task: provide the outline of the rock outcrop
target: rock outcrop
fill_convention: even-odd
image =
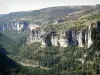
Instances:
[[[21,31],[29,29],[27,30],[29,30],[29,34],[27,38],[27,43],[30,44],[35,42],[39,42],[41,43],[41,47],[52,46],[58,46],[63,47],[74,46],[83,47],[85,46],[90,47],[93,42],[92,39],[92,28],[94,28],[94,27],[99,30],[100,30],[100,21],[99,21],[96,23],[90,23],[92,24],[88,26],[77,30],[78,29],[73,28],[68,30],[63,31],[59,33],[57,31],[53,30],[52,29],[48,31],[42,26],[31,23],[29,23],[25,21],[20,22],[18,21],[12,21],[14,22],[5,23],[7,24],[0,25],[0,31],[5,30],[14,30]]]
[[[28,27],[28,22],[24,21],[19,22],[21,21],[10,21],[12,22],[3,23],[5,24],[0,24],[0,31],[9,30],[13,30],[22,31],[27,29]]]
[[[27,38],[27,43],[30,44],[36,42],[41,42],[41,30],[39,25],[37,25],[29,24],[28,29],[29,27],[29,33],[30,33]]]
[[[50,46],[57,46],[64,47],[73,46],[84,47],[85,46],[90,47],[93,42],[92,39],[92,35],[91,37],[92,33],[92,28],[94,27],[98,29],[100,25],[100,24],[98,21],[97,23],[93,23],[90,25],[86,27],[79,30],[74,29],[70,29],[61,33],[58,33],[55,31],[54,30],[46,31],[40,26],[36,25],[38,26],[32,25],[30,26],[33,26],[28,29],[30,29],[30,33],[28,37],[28,43],[30,44],[36,42],[41,42],[41,47]]]

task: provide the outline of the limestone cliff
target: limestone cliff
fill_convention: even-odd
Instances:
[[[82,47],[87,46],[85,47],[90,47],[93,42],[92,39],[92,35],[91,37],[92,33],[92,28],[94,27],[98,29],[98,28],[100,24],[100,23],[96,22],[98,23],[93,23],[90,25],[84,28],[80,29],[78,29],[78,30],[73,28],[73,29],[66,30],[60,33],[56,33],[58,32],[54,30],[47,31],[44,29],[43,28],[43,27],[36,25],[38,26],[34,25],[30,25],[33,27],[29,27],[30,33],[28,37],[28,43],[30,44],[36,42],[40,42],[41,43],[41,47],[50,46],[58,46],[62,47],[75,46]]]
[[[18,30],[16,31],[26,30],[28,27],[28,22],[24,21],[9,21],[9,22],[1,24],[0,25],[0,31],[9,30]]]

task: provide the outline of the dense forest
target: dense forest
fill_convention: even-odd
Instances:
[[[99,44],[100,46],[100,39],[99,41],[100,35],[100,34],[99,30],[93,29],[92,31],[92,35],[94,42],[89,49],[84,47],[85,48],[72,47],[62,48],[58,46],[58,47],[51,46],[43,48],[42,49],[40,43],[34,43],[28,46],[24,44],[24,45],[22,44],[18,51],[16,47],[17,52],[15,53],[13,50],[9,52],[5,52],[5,50],[1,44],[0,47],[0,70],[2,73],[2,70],[5,75],[7,74],[14,75],[28,75],[26,74],[33,75],[99,75],[100,73],[99,65],[100,63],[100,50]],[[11,43],[11,41],[7,40],[6,39],[7,43]],[[12,49],[8,48],[8,51]],[[4,37],[6,36],[0,35]],[[13,66],[11,65],[9,64],[13,64]],[[2,67],[4,68],[3,70]],[[4,67],[2,66],[6,66]],[[11,44],[10,45],[11,47]],[[13,47],[13,44],[12,45]],[[21,64],[23,65],[20,65]]]

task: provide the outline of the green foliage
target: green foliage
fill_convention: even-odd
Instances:
[[[9,54],[8,56],[13,59],[17,61],[17,62],[22,61],[26,62],[25,60],[29,61],[28,62],[28,64],[37,63],[38,61],[38,67],[25,67],[21,66],[18,70],[17,72],[13,71],[14,70],[10,71],[8,71],[12,73],[12,75],[24,75],[22,74],[27,75],[27,74],[32,75],[83,75],[85,74],[90,75],[95,74],[99,74],[99,70],[100,71],[98,66],[100,63],[99,58],[100,60],[99,45],[99,40],[98,40],[99,36],[99,31],[97,31],[94,29],[93,28],[92,34],[94,42],[92,46],[89,48],[88,49],[84,47],[85,48],[72,47],[62,48],[61,46],[61,48],[53,46],[45,47],[46,48],[41,48],[41,44],[36,42],[37,43],[29,44],[31,45],[22,44],[25,42],[25,38],[23,41],[24,36],[21,40],[20,38],[20,42],[16,42],[18,43],[17,46],[18,48],[15,49],[20,49],[11,53],[13,53],[13,55],[11,55]],[[11,40],[2,34],[1,33],[1,37],[0,38],[3,39],[4,42],[3,43],[7,43],[8,40],[8,43],[11,43]],[[81,60],[77,60],[80,59],[84,59],[84,63],[83,64]],[[15,43],[9,45],[12,47],[14,47],[13,44]],[[84,57],[84,54],[86,54],[86,57]],[[98,45],[93,45],[96,44]],[[98,43],[96,42],[98,41]],[[20,43],[21,41],[21,45]],[[1,45],[2,46],[2,42]],[[15,53],[17,54],[14,54]]]
[[[100,14],[94,14],[88,17],[87,16],[87,20],[99,19],[100,19]]]
[[[0,43],[2,46],[3,47],[10,50],[15,49],[16,45],[16,42],[4,35],[5,34],[0,33],[0,39],[3,39],[1,40],[0,41]]]
[[[0,17],[0,23],[3,22],[5,23],[6,22],[14,20],[19,20],[17,21],[21,20],[19,21],[23,20],[31,22],[33,22],[45,24],[56,22],[54,21],[62,17],[65,17],[67,14],[72,13],[76,11],[82,10],[77,7],[75,8],[76,7],[72,7],[66,6],[68,7],[64,6],[60,6],[62,7],[56,7],[46,8],[38,10],[30,11],[26,12],[22,11],[24,12],[14,12],[4,15]],[[43,19],[40,21],[38,20]]]
[[[93,45],[93,49],[95,49],[100,50],[100,33],[99,29],[97,29],[93,28],[92,31],[92,35]]]
[[[16,72],[13,70],[9,70],[9,72],[13,75],[97,75],[97,74],[99,75],[100,69],[100,49],[100,31],[93,29],[92,31],[92,35],[93,45],[89,48],[68,47],[66,48],[50,46],[49,47],[41,48],[41,44],[36,42],[29,45],[25,45],[27,37],[26,39],[28,33],[27,32],[23,32],[19,33],[15,31],[11,32],[9,31],[5,31],[1,33],[0,34],[0,39],[3,39],[1,40],[0,41],[0,47],[6,48],[6,49],[11,53],[6,56],[8,56],[14,60],[16,60],[18,63],[23,62],[27,64],[32,64],[31,66],[29,65],[28,67],[22,66],[19,67],[17,72]],[[48,20],[46,16],[51,16],[49,19],[51,23],[53,19],[56,19],[52,17],[56,17],[57,18],[61,16],[63,15],[61,15],[55,14],[59,9],[54,8],[50,9],[52,10],[44,9],[46,13],[43,13],[43,10],[39,11],[25,12],[20,13],[20,16],[17,17],[17,14],[18,16],[18,13],[10,13],[10,14],[6,16],[5,15],[3,19],[0,20],[6,19],[7,21],[10,15],[11,16],[10,19],[18,18],[16,19],[23,18],[30,18],[29,16],[31,15],[32,20],[36,20],[42,18],[44,18],[44,15],[46,15],[44,21],[46,18],[46,22]],[[87,22],[89,20],[98,19],[100,18],[100,14],[94,14],[94,15],[86,17],[85,18],[81,20],[77,20],[73,21],[65,22],[58,24],[48,25],[46,26],[47,30],[52,29],[54,29],[59,32],[60,31],[66,30],[72,28],[77,30],[82,28],[85,27],[85,22]],[[65,7],[62,9],[60,8],[60,10],[64,10],[67,11]],[[38,63],[38,65],[37,67],[33,67],[34,66]],[[53,14],[49,14],[50,11]],[[2,55],[1,58],[3,58]],[[25,62],[29,61],[28,62],[28,63]],[[61,13],[62,14],[63,12]],[[85,19],[87,20],[84,20]],[[15,37],[12,37],[13,36]],[[36,64],[33,64],[34,63]]]

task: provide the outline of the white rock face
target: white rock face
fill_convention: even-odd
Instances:
[[[64,32],[65,33],[61,33],[59,34],[58,32],[58,34],[54,31],[50,31],[49,33],[43,30],[43,28],[38,25],[36,25],[30,24],[29,27],[30,34],[29,35],[27,38],[28,41],[26,41],[30,44],[36,42],[40,42],[41,43],[41,47],[45,47],[49,44],[53,45],[53,46],[68,47],[70,41],[71,46],[73,46],[84,47],[85,43],[87,47],[91,47],[90,46],[93,42],[92,43],[91,32],[91,26],[88,27],[88,28],[77,31],[78,30],[73,30],[72,33],[72,35],[70,31],[69,33],[70,35],[66,35],[68,34]],[[43,35],[45,37],[47,38],[44,38],[40,36]],[[46,36],[51,36],[49,37],[51,38],[48,37]],[[47,39],[49,38],[49,40]],[[49,34],[51,35],[48,35]]]
[[[67,39],[63,38],[60,38],[59,41],[60,46],[63,47],[67,47],[68,46]]]
[[[80,61],[82,63],[83,65],[85,60],[81,58],[76,60]]]
[[[81,30],[78,34],[77,39],[78,43],[78,47],[83,47],[82,38],[82,32]]]
[[[58,46],[58,40],[57,36],[52,36],[51,38],[51,42],[53,46]]]
[[[3,26],[3,32],[5,29],[3,24]]]
[[[46,43],[45,42],[42,38],[41,40],[41,47],[46,47]]]
[[[85,42],[87,46],[87,42],[88,36],[86,35],[88,35],[86,31],[85,36]]]
[[[68,45],[68,41],[66,37],[66,33],[64,31],[61,35],[60,33],[59,39],[60,40],[58,40],[61,47],[67,47]]]
[[[21,31],[22,30],[24,25],[22,24],[16,23],[17,27],[17,31]]]
[[[53,46],[54,46],[67,47],[68,46],[66,36],[65,34],[59,34],[61,35],[52,36],[51,38],[51,42]],[[58,39],[58,37],[59,37],[59,38]]]
[[[6,30],[12,30],[21,31],[24,27],[24,22],[20,22],[12,21],[13,22],[9,22],[7,23],[2,25],[2,29],[3,31]]]
[[[43,28],[41,28],[41,47],[46,47],[45,38],[44,40],[43,35],[47,34],[45,33]]]
[[[90,46],[93,42],[92,43],[91,32],[91,26],[89,26],[88,31],[88,44],[87,42],[88,49]]]
[[[30,24],[28,28],[29,28],[29,32],[30,32],[29,36],[27,38],[27,43],[30,44],[36,42],[41,42],[41,40],[40,35],[41,37],[40,27],[41,26],[37,25]]]

